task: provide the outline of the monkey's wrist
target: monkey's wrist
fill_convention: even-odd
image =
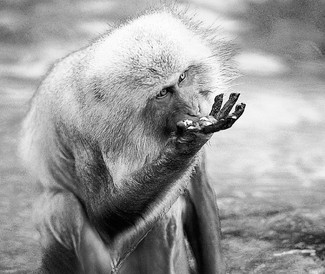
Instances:
[[[198,134],[202,136],[200,136],[199,137],[197,133],[191,132],[185,135],[181,136],[175,136],[171,138],[166,146],[166,151],[165,149],[166,156],[174,161],[180,160],[178,161],[183,162],[184,162],[184,160],[193,158],[200,150],[210,137],[208,135],[204,136],[203,134]]]

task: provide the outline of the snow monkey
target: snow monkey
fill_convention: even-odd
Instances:
[[[42,191],[35,207],[35,220],[43,251],[40,273],[119,273],[136,274],[201,273],[208,274],[225,273],[225,266],[221,252],[219,216],[214,192],[208,183],[205,168],[203,146],[215,132],[229,128],[243,113],[246,104],[235,105],[239,94],[233,93],[223,105],[222,96],[233,73],[230,44],[217,37],[217,30],[204,27],[185,13],[164,8],[147,12],[138,17],[118,26],[80,50],[69,55],[55,64],[40,85],[31,102],[30,108],[24,122],[21,152],[30,170],[42,187]]]

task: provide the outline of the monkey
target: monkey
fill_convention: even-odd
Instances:
[[[227,90],[234,74],[231,45],[219,37],[216,29],[204,27],[202,23],[181,11],[165,7],[148,11],[117,26],[79,50],[72,53],[55,63],[44,78],[31,100],[30,107],[23,122],[20,153],[28,169],[40,186],[41,192],[35,204],[34,219],[40,238],[42,257],[39,273],[126,273],[130,274],[163,273],[193,273],[216,274],[225,273],[226,269],[221,248],[220,223],[215,194],[208,181],[205,169],[204,146],[215,132],[230,128],[244,112],[245,104],[236,104],[239,94],[233,93],[223,105],[223,92]]]

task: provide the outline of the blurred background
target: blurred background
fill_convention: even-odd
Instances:
[[[241,92],[241,100],[247,104],[246,112],[231,130],[216,134],[208,146],[208,174],[217,193],[222,222],[223,242],[229,273],[325,273],[325,143],[325,89],[325,0],[204,0],[180,1],[175,4],[188,8],[208,24],[220,25],[224,35],[233,40],[241,50],[236,57],[242,76],[234,82],[231,91]],[[109,24],[126,19],[161,1],[123,0],[0,0],[0,9],[0,273],[26,273],[38,267],[40,258],[40,251],[31,220],[32,203],[35,197],[31,180],[22,168],[16,155],[18,133],[21,120],[28,107],[28,102],[43,76],[54,61],[83,46],[108,28]]]

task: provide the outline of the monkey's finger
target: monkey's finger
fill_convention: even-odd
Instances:
[[[226,119],[221,119],[216,123],[212,125],[207,126],[202,128],[201,131],[206,134],[208,134],[216,132],[230,128],[240,117],[243,113],[245,109],[246,105],[244,103],[240,103],[242,104],[236,106],[234,113],[233,113],[225,118]]]
[[[208,135],[201,132],[201,128],[199,123],[191,120],[184,120],[177,123],[176,144],[181,145],[193,146],[194,143],[198,143],[195,145],[202,145],[200,141],[200,140],[204,142],[209,139]]]
[[[232,115],[237,117],[238,120],[240,117],[243,113],[245,109],[246,105],[247,104],[242,103],[238,105],[236,105],[234,113]]]
[[[197,131],[199,128],[199,127],[198,123],[195,123],[194,121],[186,119],[187,120],[180,121],[176,124],[177,126],[177,131],[178,135],[182,135],[185,131],[189,130],[193,131]]]
[[[202,128],[202,132],[206,134],[214,133],[219,131],[227,129],[231,127],[237,119],[238,118],[230,116],[225,119],[220,120],[215,124]]]
[[[219,112],[222,105],[223,99],[223,93],[218,95],[217,95],[214,100],[214,104],[212,105],[212,109],[209,115],[216,117],[217,113]]]
[[[240,117],[243,113],[246,105],[243,103],[239,104],[241,105],[236,105],[235,111],[230,115],[227,117],[223,126],[224,127],[220,127],[220,130],[224,130],[230,128]]]
[[[215,117],[218,120],[223,118],[225,119],[228,115],[232,108],[234,106],[238,99],[240,95],[239,93],[231,93],[228,100],[222,108],[217,114]]]

